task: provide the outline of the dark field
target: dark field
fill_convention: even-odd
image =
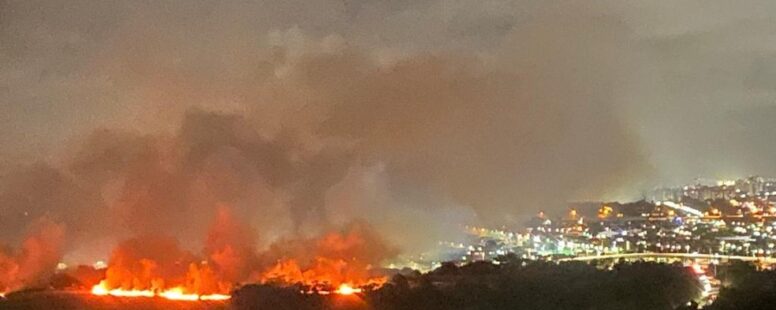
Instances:
[[[161,309],[211,310],[224,309],[229,309],[228,302],[215,302],[211,301],[205,302],[174,301],[161,298],[124,298],[108,296],[94,296],[86,292],[64,291],[47,291],[26,292],[9,295],[7,299],[0,300],[0,309],[30,309],[53,310],[69,310],[82,309],[87,310],[92,309],[96,310],[121,309],[146,309],[150,310]]]

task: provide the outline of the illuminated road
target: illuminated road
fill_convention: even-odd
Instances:
[[[770,257],[759,257],[745,256],[727,255],[709,254],[687,253],[626,253],[622,254],[609,254],[603,255],[581,256],[570,258],[559,259],[558,261],[585,261],[607,259],[632,258],[676,258],[697,259],[720,260],[733,260],[757,262],[767,264],[776,264],[776,258]]]
[[[703,254],[693,253],[628,253],[626,254],[613,254],[585,256],[570,258],[559,259],[558,261],[586,261],[597,260],[618,259],[622,258],[627,259],[656,258],[676,259],[699,260],[705,260],[708,262],[700,262],[700,264],[704,264],[714,260],[719,261],[739,261],[756,262],[760,264],[776,264],[776,258],[728,255]],[[699,280],[702,286],[702,296],[701,305],[711,304],[718,295],[720,287],[720,283],[713,274],[708,274],[701,269],[696,271]],[[696,260],[693,264],[698,264]]]

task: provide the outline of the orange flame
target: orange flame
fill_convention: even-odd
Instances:
[[[386,282],[387,278],[373,274],[372,269],[373,263],[378,263],[392,250],[384,244],[380,238],[366,225],[362,223],[353,223],[341,231],[330,232],[316,239],[304,240],[294,245],[284,245],[290,248],[301,249],[300,253],[287,253],[281,257],[275,265],[261,274],[262,283],[271,283],[301,284],[319,293],[326,292],[348,295],[364,290],[381,286]],[[314,257],[306,256],[308,252],[316,253]]]
[[[391,251],[369,227],[362,223],[351,224],[345,230],[328,233],[318,238],[297,240],[281,245],[290,251],[277,250],[272,253],[280,253],[274,266],[261,268],[252,247],[240,246],[251,243],[242,241],[240,236],[249,235],[249,231],[234,231],[220,228],[233,226],[226,215],[220,216],[215,229],[211,232],[206,249],[207,260],[200,261],[197,256],[179,248],[175,239],[157,235],[145,236],[124,241],[114,250],[103,280],[92,288],[92,294],[131,297],[158,297],[176,300],[221,300],[230,298],[225,294],[232,290],[235,283],[258,280],[263,283],[300,284],[306,289],[305,293],[352,295],[380,286],[386,282],[387,278],[372,274],[372,263],[378,263]],[[308,256],[311,251],[316,256]]]
[[[351,286],[348,284],[342,283],[338,288],[335,292],[335,293],[343,295],[351,295],[357,293],[361,293],[363,290],[360,288],[355,288]]]
[[[318,257],[313,261],[312,265],[304,269],[298,264],[296,260],[291,259],[279,262],[272,268],[263,274],[263,282],[296,283],[300,283],[309,286],[316,286],[320,285],[345,288],[346,292],[348,287],[354,287],[379,286],[383,284],[388,280],[384,277],[373,277],[368,275],[368,268],[360,265],[352,266],[342,260]]]
[[[119,288],[110,289],[105,280],[92,287],[91,294],[101,296],[132,297],[159,297],[172,300],[191,301],[205,300],[210,301],[228,300],[232,296],[223,294],[206,294],[202,295],[194,293],[186,293],[184,287],[176,287],[160,291],[131,289],[127,290]]]
[[[107,295],[123,297],[159,297],[174,300],[221,300],[230,298],[227,294],[232,288],[231,282],[224,280],[207,261],[197,261],[196,257],[178,248],[176,242],[172,239],[161,237],[148,237],[131,239],[121,243],[114,251],[104,277],[91,291],[95,295]]]

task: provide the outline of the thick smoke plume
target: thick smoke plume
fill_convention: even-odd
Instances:
[[[226,282],[242,281],[247,271],[264,271],[263,265],[294,260],[302,277],[318,265],[337,265],[356,250],[360,268],[380,263],[398,252],[371,239],[382,239],[404,251],[415,251],[455,235],[464,224],[517,225],[540,209],[565,209],[567,200],[593,198],[617,189],[649,170],[633,132],[619,119],[616,104],[631,85],[629,30],[614,19],[575,6],[558,12],[539,9],[516,25],[491,25],[502,39],[481,43],[489,49],[469,48],[432,49],[392,47],[388,42],[376,43],[335,21],[303,19],[292,25],[272,17],[289,10],[283,3],[261,6],[194,4],[184,1],[180,5],[128,4],[122,8],[76,2],[73,11],[16,3],[1,3],[11,33],[2,33],[16,41],[1,53],[22,67],[51,67],[31,83],[50,90],[35,98],[80,107],[56,133],[40,133],[40,143],[17,149],[0,166],[0,236],[19,243],[24,224],[45,214],[69,227],[66,261],[103,260],[119,240],[125,240],[112,254],[116,275],[131,269],[132,281],[153,287],[157,271],[182,283],[190,265],[211,270]],[[432,3],[391,5],[370,2],[353,6],[326,2],[300,5],[310,12],[332,11],[356,24],[389,10],[408,8],[437,13]],[[67,29],[67,35],[43,35],[63,42],[44,42],[40,47],[28,29]],[[53,19],[51,27],[26,27],[39,21],[22,13],[33,11]],[[67,46],[54,55],[42,52],[48,44]],[[4,102],[14,102],[28,97],[14,90]],[[356,222],[368,224],[353,224],[339,235],[326,235]],[[20,75],[20,86],[31,77]],[[147,255],[156,263],[143,263]]]

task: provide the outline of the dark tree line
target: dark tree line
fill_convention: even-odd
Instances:
[[[709,310],[748,309],[754,310],[765,309],[776,309],[776,271],[768,270],[757,270],[753,265],[742,262],[737,262],[729,265],[718,267],[718,278],[722,284],[717,300],[711,305],[705,308]]]
[[[473,263],[458,268],[449,263],[404,285],[403,275],[396,276],[391,285],[387,285],[369,295],[369,303],[378,309],[674,309],[697,297],[700,291],[700,286],[693,274],[682,266],[651,263],[618,264],[611,270],[601,270],[592,265],[576,262],[558,264],[542,262],[523,262],[518,260],[497,266],[486,262]]]
[[[498,265],[488,262],[477,262],[460,266],[448,262],[428,273],[406,272],[395,275],[388,284],[360,296],[358,300],[344,300],[335,296],[314,296],[298,294],[298,288],[283,289],[264,286],[247,286],[235,293],[233,304],[238,309],[472,309],[643,309],[655,310],[664,309],[678,309],[700,296],[700,285],[692,271],[680,265],[643,262],[616,264],[610,269],[579,262],[557,263],[518,260],[513,256],[502,259]]]

